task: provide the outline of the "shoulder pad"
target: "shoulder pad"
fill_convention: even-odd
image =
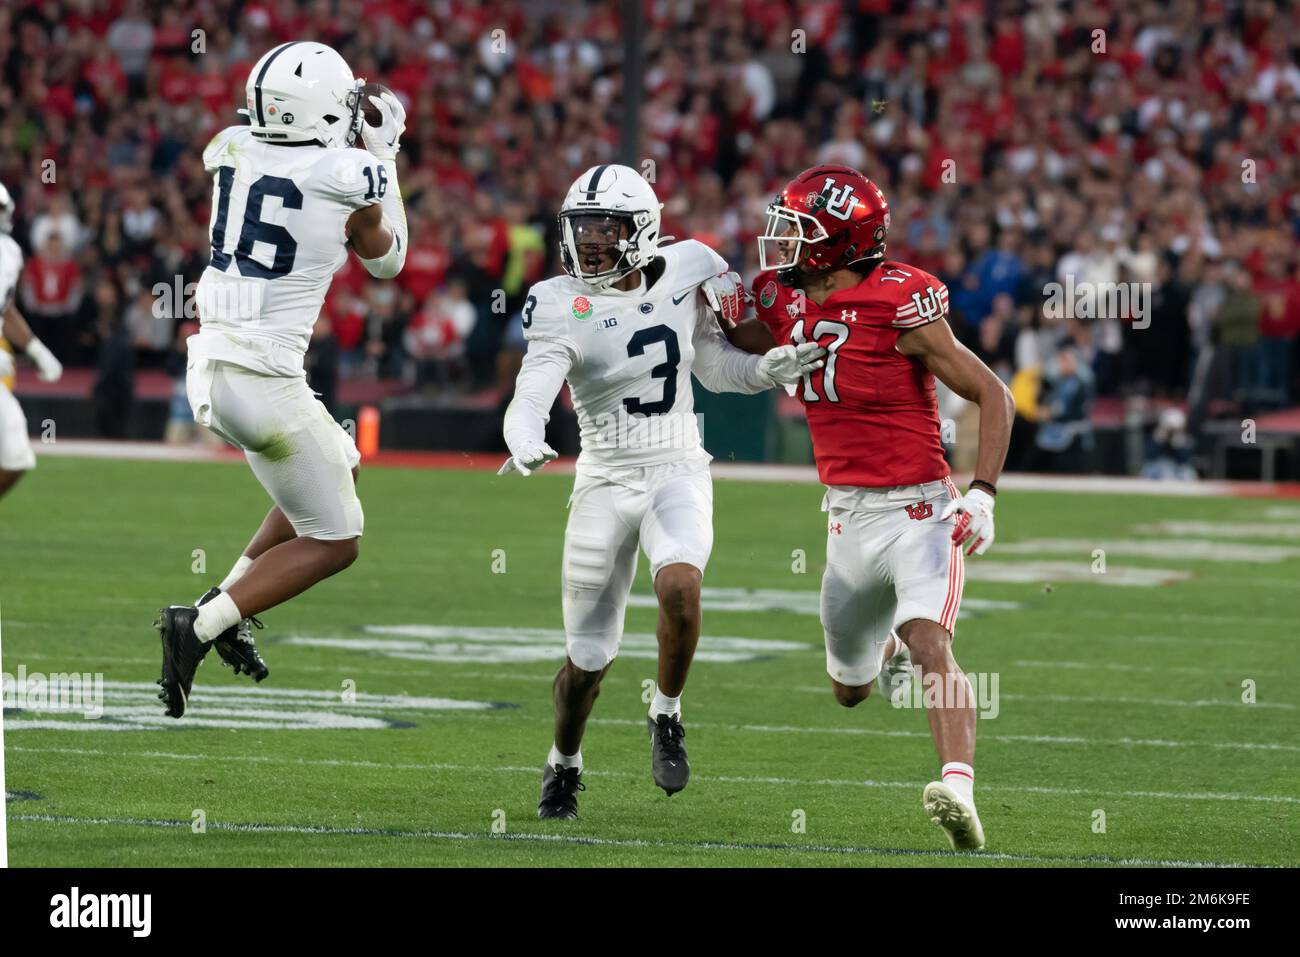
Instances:
[[[382,165],[374,156],[365,151],[353,147],[339,150],[328,150],[318,163],[320,188],[326,197],[337,200],[350,209],[358,209],[381,202],[379,190],[382,181],[384,188],[397,188],[395,183],[387,183],[387,172],[380,173]]]
[[[894,309],[892,324],[895,328],[908,329],[927,324],[945,316],[948,311],[948,292],[946,285],[925,270],[903,263],[890,262],[881,264],[880,285],[883,290],[889,291]]]
[[[574,289],[565,281],[568,277],[561,276],[542,281],[532,286],[525,300],[522,312],[524,336],[526,340],[543,339],[553,339],[572,340],[575,324],[590,316],[592,309],[590,294]]]
[[[664,247],[659,251],[666,263],[665,282],[670,291],[677,292],[699,284],[729,269],[726,260],[708,246],[696,240],[684,240]]]
[[[203,152],[203,160],[205,168],[209,173],[224,165],[223,159],[227,156],[236,152],[243,146],[253,141],[251,135],[250,128],[245,126],[233,126],[225,129],[216,134],[208,143]]]

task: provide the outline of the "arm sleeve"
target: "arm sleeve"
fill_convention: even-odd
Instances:
[[[388,253],[375,259],[360,260],[367,271],[378,278],[391,278],[401,272],[406,258],[408,242],[408,228],[404,205],[398,185],[396,163],[392,160],[383,160],[377,169],[383,169],[388,184],[381,201],[385,220],[393,235],[393,242]]]
[[[695,355],[692,371],[703,386],[711,392],[759,393],[773,387],[773,383],[759,373],[763,356],[741,351],[728,341],[709,310],[701,308],[698,312],[693,340]]]
[[[530,342],[517,379],[514,397],[506,411],[503,432],[506,444],[512,450],[525,441],[544,442],[546,423],[555,400],[575,359],[573,351],[563,342],[546,339],[535,339]]]

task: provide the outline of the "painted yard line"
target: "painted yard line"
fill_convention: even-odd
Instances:
[[[1104,705],[1115,704],[1172,708],[1197,708],[1220,707],[1246,710],[1258,708],[1294,711],[1298,709],[1300,705],[1281,702],[1258,702],[1248,705],[1238,699],[1226,700],[1206,699],[1188,700],[1149,698],[1090,696],[1081,696],[1062,694],[1041,694],[1037,695],[1000,692],[1000,699],[1016,701],[1037,701],[1057,703],[1099,704]],[[783,689],[792,692],[830,696],[830,685],[825,687],[799,686]]]
[[[1174,612],[1105,611],[1082,609],[1074,614],[1089,618],[1157,620],[1166,623],[1181,621],[1211,624],[1231,624],[1253,629],[1261,624],[1285,626],[1293,630],[1296,625],[1296,617],[1262,616],[1253,614],[1226,615]]]
[[[1039,585],[1043,583],[1075,583],[1098,584],[1107,586],[1147,588],[1181,583],[1194,577],[1191,571],[1118,565],[1112,562],[1105,573],[1093,572],[1091,561],[1034,561],[1006,562],[991,561],[987,559],[976,562],[967,562],[965,568],[966,580],[984,583],[1003,583]]]
[[[1196,708],[1219,707],[1238,709],[1245,711],[1259,708],[1285,710],[1297,710],[1297,704],[1279,702],[1258,702],[1248,705],[1238,699],[1230,700],[1201,699],[1195,700],[1149,699],[1126,697],[1099,697],[1049,694],[1029,695],[1010,693],[1002,693],[1000,697],[1007,700],[1024,701],[1040,701],[1060,703],[1114,704],[1182,708]]]
[[[997,544],[996,555],[1073,555],[1091,561],[1094,550],[1101,549],[1109,559],[1111,555],[1183,561],[1274,563],[1300,557],[1300,547],[1289,545],[1249,544],[1201,539],[1163,538],[1139,539],[1098,537],[1094,539],[1035,539]]]
[[[292,688],[269,688],[245,685],[215,686],[197,689],[189,698],[190,702],[206,703],[207,698],[258,702],[318,703],[356,709],[439,710],[491,710],[499,706],[489,702],[399,694],[385,694],[355,691],[352,700],[344,701],[340,690]],[[156,683],[109,680],[102,683],[107,698],[122,699],[134,699],[146,693],[150,699],[157,695]]]
[[[1133,665],[1114,662],[1103,662],[1068,660],[1022,660],[1011,661],[1010,664],[1017,667],[1071,670],[1102,670],[1119,672],[1152,674],[1219,675],[1223,674],[1223,668],[1197,668],[1188,666],[1166,665]]]
[[[1245,639],[1217,637],[1192,637],[1176,635],[1132,635],[1115,632],[1105,632],[1088,634],[1042,631],[1031,631],[1015,637],[1017,642],[1025,638],[1049,640],[1062,643],[1077,642],[1091,643],[1100,640],[1121,640],[1127,642],[1158,643],[1163,644],[1188,644],[1212,646],[1225,645],[1247,645],[1258,647],[1261,639]],[[1269,641],[1292,640],[1291,636],[1280,636],[1275,639],[1270,637],[1262,640]]]
[[[1300,752],[1300,746],[1279,744],[1272,742],[1204,742],[1179,740],[1122,738],[1106,739],[1076,736],[1032,735],[999,735],[983,734],[979,736],[980,743],[1008,743],[1063,744],[1090,746],[1138,746],[1172,748],[1208,748],[1226,750]],[[930,732],[891,731],[863,728],[822,728],[762,725],[727,726],[705,723],[693,722],[691,726],[762,733],[861,735],[885,737],[908,737],[931,738]],[[592,718],[588,723],[607,723]]]
[[[306,824],[229,823],[209,821],[206,826],[210,830],[240,833],[273,833],[302,835],[388,837],[407,839],[489,842],[532,842],[555,845],[593,846],[650,849],[685,849],[850,855],[891,858],[906,857],[947,859],[971,864],[987,861],[1000,861],[1037,864],[1061,864],[1150,867],[1240,868],[1269,866],[1243,862],[1142,859],[1105,856],[1061,856],[976,852],[968,854],[920,849],[778,843],[743,843],[712,841],[673,841],[606,838],[564,834],[519,832],[502,834],[386,828],[342,827]],[[118,818],[87,818],[59,815],[24,814],[10,816],[11,821],[89,826],[125,826],[175,829],[192,827],[192,820]]]
[[[401,763],[346,759],[285,758],[257,755],[212,755],[154,751],[126,752],[79,748],[42,748],[14,746],[7,749],[12,752],[42,754],[54,753],[107,758],[130,757],[152,759],[332,767],[347,767],[399,771],[447,771],[485,773],[516,773],[536,775],[539,770],[537,766],[502,766],[466,765],[441,762]],[[980,792],[1025,793],[1071,797],[1077,796],[1134,799],[1186,800],[1300,804],[1300,797],[1285,795],[1253,795],[1228,792],[1114,791],[1091,789],[981,783]],[[768,776],[696,775],[692,778],[698,782],[709,782],[780,786],[841,787],[916,790],[923,786],[920,781],[892,782],[858,779],[815,778],[809,779]],[[583,777],[643,779],[642,773],[586,769]]]
[[[354,664],[332,666],[314,665],[295,662],[290,667],[293,672],[334,674],[339,677],[378,676],[410,678],[413,668],[393,669],[376,668],[369,666],[359,670]],[[160,661],[159,657],[118,657],[95,655],[90,661],[94,663],[133,664],[157,667]],[[48,652],[34,651],[25,655],[23,663],[35,661],[65,661],[67,656]],[[87,671],[85,665],[75,664],[53,669],[44,669],[47,673],[51,671]],[[476,673],[472,676],[509,678],[514,677],[537,677],[533,676],[515,676],[503,674]],[[274,650],[280,642],[273,637],[266,646]],[[459,672],[454,677],[471,676],[468,672]],[[553,680],[554,674],[544,676],[547,681]],[[210,686],[195,693],[201,693],[217,686]],[[453,665],[457,663],[442,662],[440,664]],[[475,662],[462,662],[467,665]]]
[[[1134,530],[1150,534],[1217,536],[1227,538],[1282,538],[1295,541],[1300,535],[1300,522],[1241,522],[1194,520],[1168,520],[1159,522],[1137,525]]]

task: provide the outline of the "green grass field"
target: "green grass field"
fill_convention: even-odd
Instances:
[[[558,579],[569,476],[495,477],[486,472],[370,468],[361,479],[368,526],[357,565],[266,616],[259,641],[273,673],[260,687],[208,660],[197,677],[189,715],[174,723],[153,696],[160,646],[151,623],[160,604],[192,600],[223,575],[264,513],[267,499],[243,464],[187,464],[48,458],[0,506],[0,631],[4,671],[103,673],[105,715],[99,720],[5,704],[5,747],[10,865],[1111,865],[1139,862],[1293,865],[1300,859],[1300,738],[1296,607],[1300,505],[1276,501],[1004,492],[993,551],[970,564],[955,654],[966,671],[998,674],[998,716],[980,721],[976,792],[989,846],[984,854],[955,857],[921,810],[920,790],[938,771],[924,715],[874,698],[848,711],[830,697],[815,607],[825,536],[818,486],[719,480],[701,652],[683,700],[693,781],[673,799],[652,786],[641,684],[654,676],[649,574],[642,560],[623,655],[611,670],[583,747],[588,769],[578,822],[538,822],[535,810],[542,762],[551,739],[550,679],[563,654]],[[1093,548],[1105,548],[1105,573],[1095,574]],[[1243,681],[1254,682],[1255,703],[1243,703]],[[206,557],[206,574],[195,574],[196,548]]]

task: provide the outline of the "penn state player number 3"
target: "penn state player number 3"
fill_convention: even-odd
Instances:
[[[662,399],[652,402],[644,402],[638,397],[623,398],[623,405],[629,414],[657,415],[666,413],[672,409],[676,401],[677,372],[681,357],[679,342],[676,332],[667,325],[659,325],[637,331],[629,340],[627,350],[629,357],[636,357],[644,354],[648,345],[662,343],[665,350],[665,361],[650,369],[650,377],[663,379]]]

